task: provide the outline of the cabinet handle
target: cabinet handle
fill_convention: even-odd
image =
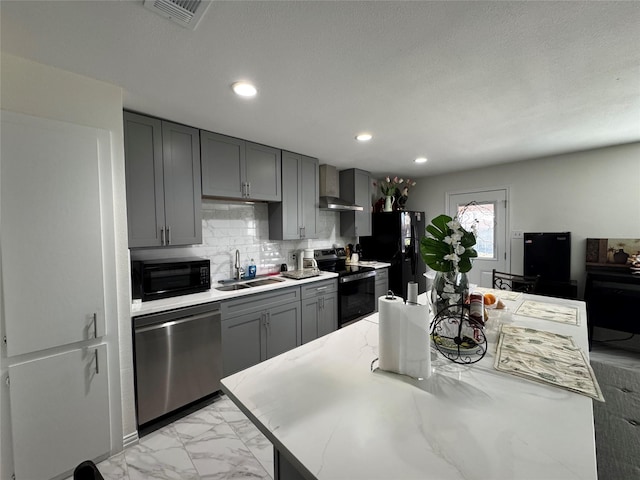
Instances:
[[[166,226],[167,238],[167,245],[170,245],[171,243],[171,239],[170,226]]]
[[[95,373],[98,374],[99,374],[99,363],[98,350],[96,349],[94,350],[95,364]]]
[[[319,291],[317,292],[325,290],[329,287],[328,286],[324,286],[322,287],[318,287],[317,286],[316,291]]]
[[[161,228],[161,245],[164,246],[165,246],[165,229],[163,225]]]
[[[97,339],[98,338],[97,331],[97,313],[94,313],[93,316],[94,337],[95,338]]]
[[[246,183],[247,189],[247,195],[246,193],[247,198],[250,198],[251,194],[250,189],[251,186],[250,182],[248,182]]]

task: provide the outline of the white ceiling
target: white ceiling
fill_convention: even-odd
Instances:
[[[1,1],[1,51],[119,85],[124,89],[124,107],[214,131],[310,155],[341,168],[356,166],[378,174],[421,176],[616,144],[640,141],[640,2],[399,2],[300,1],[296,2],[213,2],[195,31],[188,30],[142,7],[142,1]],[[260,91],[257,98],[249,101],[234,96],[229,85],[240,78],[254,81]],[[355,134],[367,130],[375,136],[367,145],[354,141]],[[428,156],[429,162],[419,166],[412,163],[417,156]]]

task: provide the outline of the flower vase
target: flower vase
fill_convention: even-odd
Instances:
[[[394,196],[387,195],[385,199],[385,201],[383,209],[384,212],[392,212],[393,210],[393,204],[395,200]]]
[[[452,305],[463,304],[469,292],[469,287],[468,278],[466,273],[455,272],[436,272],[431,291],[431,301],[434,309],[433,314],[436,315],[445,307]]]

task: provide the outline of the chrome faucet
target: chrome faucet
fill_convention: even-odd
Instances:
[[[244,273],[244,269],[241,267],[240,262],[240,253],[238,249],[236,249],[235,254],[235,279],[240,281],[243,277]]]

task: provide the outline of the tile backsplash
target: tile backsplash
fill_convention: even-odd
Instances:
[[[203,244],[185,247],[154,249],[138,249],[131,252],[133,258],[166,258],[188,256],[197,256],[211,259],[211,268],[212,284],[233,277],[236,248],[240,253],[241,264],[245,268],[254,258],[258,275],[279,272],[282,263],[287,263],[290,268],[296,268],[290,254],[304,248],[322,248],[351,243],[355,243],[355,239],[350,237],[340,237],[339,232],[340,213],[320,210],[318,218],[318,238],[292,241],[269,240],[268,209],[267,203],[241,203],[218,200],[202,199],[202,208]]]

